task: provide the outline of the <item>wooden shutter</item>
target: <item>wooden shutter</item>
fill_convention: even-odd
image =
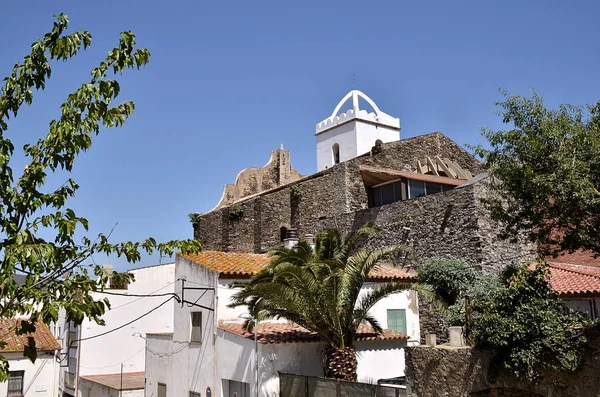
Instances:
[[[399,333],[405,334],[407,333],[406,318],[406,313],[405,309],[388,309],[387,312],[387,328]]]
[[[24,371],[9,371],[8,387],[7,396],[23,396]]]

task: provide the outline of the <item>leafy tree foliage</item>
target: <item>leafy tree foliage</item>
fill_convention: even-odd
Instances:
[[[373,234],[374,230],[369,226],[347,236],[334,229],[319,233],[316,237],[314,249],[303,241],[292,249],[282,248],[272,251],[272,263],[260,272],[235,295],[230,307],[247,306],[253,318],[260,320],[279,318],[286,319],[316,333],[328,346],[325,352],[325,376],[334,378],[356,381],[357,360],[354,345],[359,325],[364,322],[370,324],[376,332],[382,332],[382,327],[369,311],[378,302],[391,294],[413,288],[413,284],[394,282],[381,285],[360,296],[361,289],[370,274],[383,260],[390,259],[401,247],[371,249],[361,246],[361,237]],[[253,327],[248,321],[247,326]]]
[[[509,267],[501,279],[501,287],[494,290],[489,299],[474,299],[472,305],[473,314],[472,339],[476,347],[483,349],[492,349],[496,351],[496,358],[500,368],[520,377],[535,381],[546,371],[556,371],[573,372],[581,366],[589,337],[597,325],[584,314],[568,309],[547,282],[549,275],[547,267],[540,265],[530,270],[527,265],[516,267]]]
[[[172,241],[158,244],[152,237],[140,242],[111,243],[107,235],[101,234],[93,238],[83,237],[80,242],[75,239],[76,233],[88,231],[88,221],[67,206],[69,198],[73,197],[79,186],[75,180],[69,179],[57,189],[48,189],[44,184],[49,174],[59,172],[70,173],[79,154],[90,149],[95,135],[99,134],[102,129],[121,126],[134,112],[134,103],[130,101],[112,104],[120,92],[120,84],[108,76],[144,66],[151,59],[148,50],[137,48],[133,32],[122,32],[117,46],[92,70],[90,79],[69,95],[60,107],[59,117],[49,122],[48,132],[35,142],[24,145],[23,151],[27,164],[21,174],[14,175],[10,162],[15,154],[15,148],[8,133],[9,117],[16,117],[21,107],[32,104],[36,92],[45,88],[50,77],[52,61],[67,61],[91,44],[92,36],[86,31],[66,33],[69,22],[67,15],[59,14],[50,32],[31,46],[31,52],[15,65],[1,88],[0,95],[0,317],[6,318],[24,314],[28,319],[22,321],[16,332],[26,334],[33,331],[38,320],[47,323],[58,320],[58,312],[62,307],[70,320],[79,325],[85,317],[103,325],[102,316],[110,305],[107,299],[95,301],[89,293],[104,288],[109,277],[99,266],[87,264],[94,254],[113,254],[133,262],[141,260],[141,251],[151,253],[156,250],[169,255],[176,250],[191,252],[201,249],[197,241]],[[35,342],[30,338],[29,346],[25,350],[25,355],[34,360],[36,356]],[[7,379],[8,363],[2,358],[0,379]],[[25,275],[25,283],[19,286],[14,279],[17,273]],[[131,281],[131,274],[115,275],[122,281]]]
[[[562,104],[556,109],[546,108],[541,97],[535,93],[529,98],[504,93],[505,100],[497,102],[503,122],[511,126],[510,130],[494,131],[485,128],[482,133],[488,140],[490,149],[480,146],[474,149],[490,167],[491,178],[490,186],[496,194],[486,200],[493,218],[502,223],[505,237],[514,237],[523,232],[528,233],[532,240],[540,243],[544,254],[585,249],[600,255],[600,101],[594,106],[582,107]]]
[[[427,261],[420,266],[418,270],[418,278],[420,283],[429,285],[432,289],[447,306],[451,306],[457,303],[460,294],[468,290],[478,277],[476,270],[468,262],[458,259],[453,259],[435,258]]]

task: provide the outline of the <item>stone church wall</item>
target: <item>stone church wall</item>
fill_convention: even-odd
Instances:
[[[266,252],[282,243],[282,228],[296,228],[300,237],[334,227],[347,231],[356,230],[370,221],[381,229],[381,235],[367,243],[373,246],[405,245],[411,249],[409,253],[399,255],[396,259],[397,265],[415,268],[426,259],[440,257],[452,257],[466,260],[486,273],[495,273],[509,263],[520,262],[528,255],[521,245],[497,240],[497,230],[481,206],[479,199],[485,192],[485,180],[444,192],[374,208],[368,208],[368,196],[360,171],[360,166],[414,170],[415,159],[432,156],[450,159],[475,174],[481,171],[481,164],[443,134],[435,133],[398,142],[387,143],[377,148],[378,152],[353,159],[289,184],[275,188],[229,206],[217,209],[197,217],[194,227],[194,237],[202,241],[205,250],[248,252]],[[422,304],[421,316],[421,334],[436,333],[441,343],[445,338],[442,322]]]

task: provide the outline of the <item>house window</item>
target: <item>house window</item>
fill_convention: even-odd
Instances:
[[[128,282],[123,280],[116,279],[110,276],[109,280],[109,284],[108,289],[113,289],[128,290]]]
[[[25,371],[9,371],[8,387],[7,396],[23,396],[24,372]]]
[[[191,312],[191,335],[190,342],[196,342],[198,343],[202,341],[202,312]]]
[[[229,381],[229,396],[242,397],[249,397],[250,395],[250,385],[247,383],[230,380]]]
[[[407,334],[406,319],[406,309],[388,309],[387,312],[387,328],[396,332],[403,334]]]
[[[201,397],[201,393],[199,392],[189,391],[189,397]]]
[[[581,312],[585,314],[592,319],[596,319],[597,317],[596,309],[593,300],[589,299],[576,300],[568,299],[564,301],[565,305],[571,309],[571,310]]]
[[[167,395],[167,388],[166,384],[162,383],[158,383],[158,388],[157,397],[166,397]]]
[[[332,147],[333,161],[334,164],[339,164],[340,162],[340,153],[339,144],[335,143]]]

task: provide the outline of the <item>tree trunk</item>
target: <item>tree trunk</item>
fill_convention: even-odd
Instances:
[[[331,346],[325,350],[325,377],[349,381],[356,382],[357,380],[357,359],[355,347],[351,346],[344,348],[339,348]]]

